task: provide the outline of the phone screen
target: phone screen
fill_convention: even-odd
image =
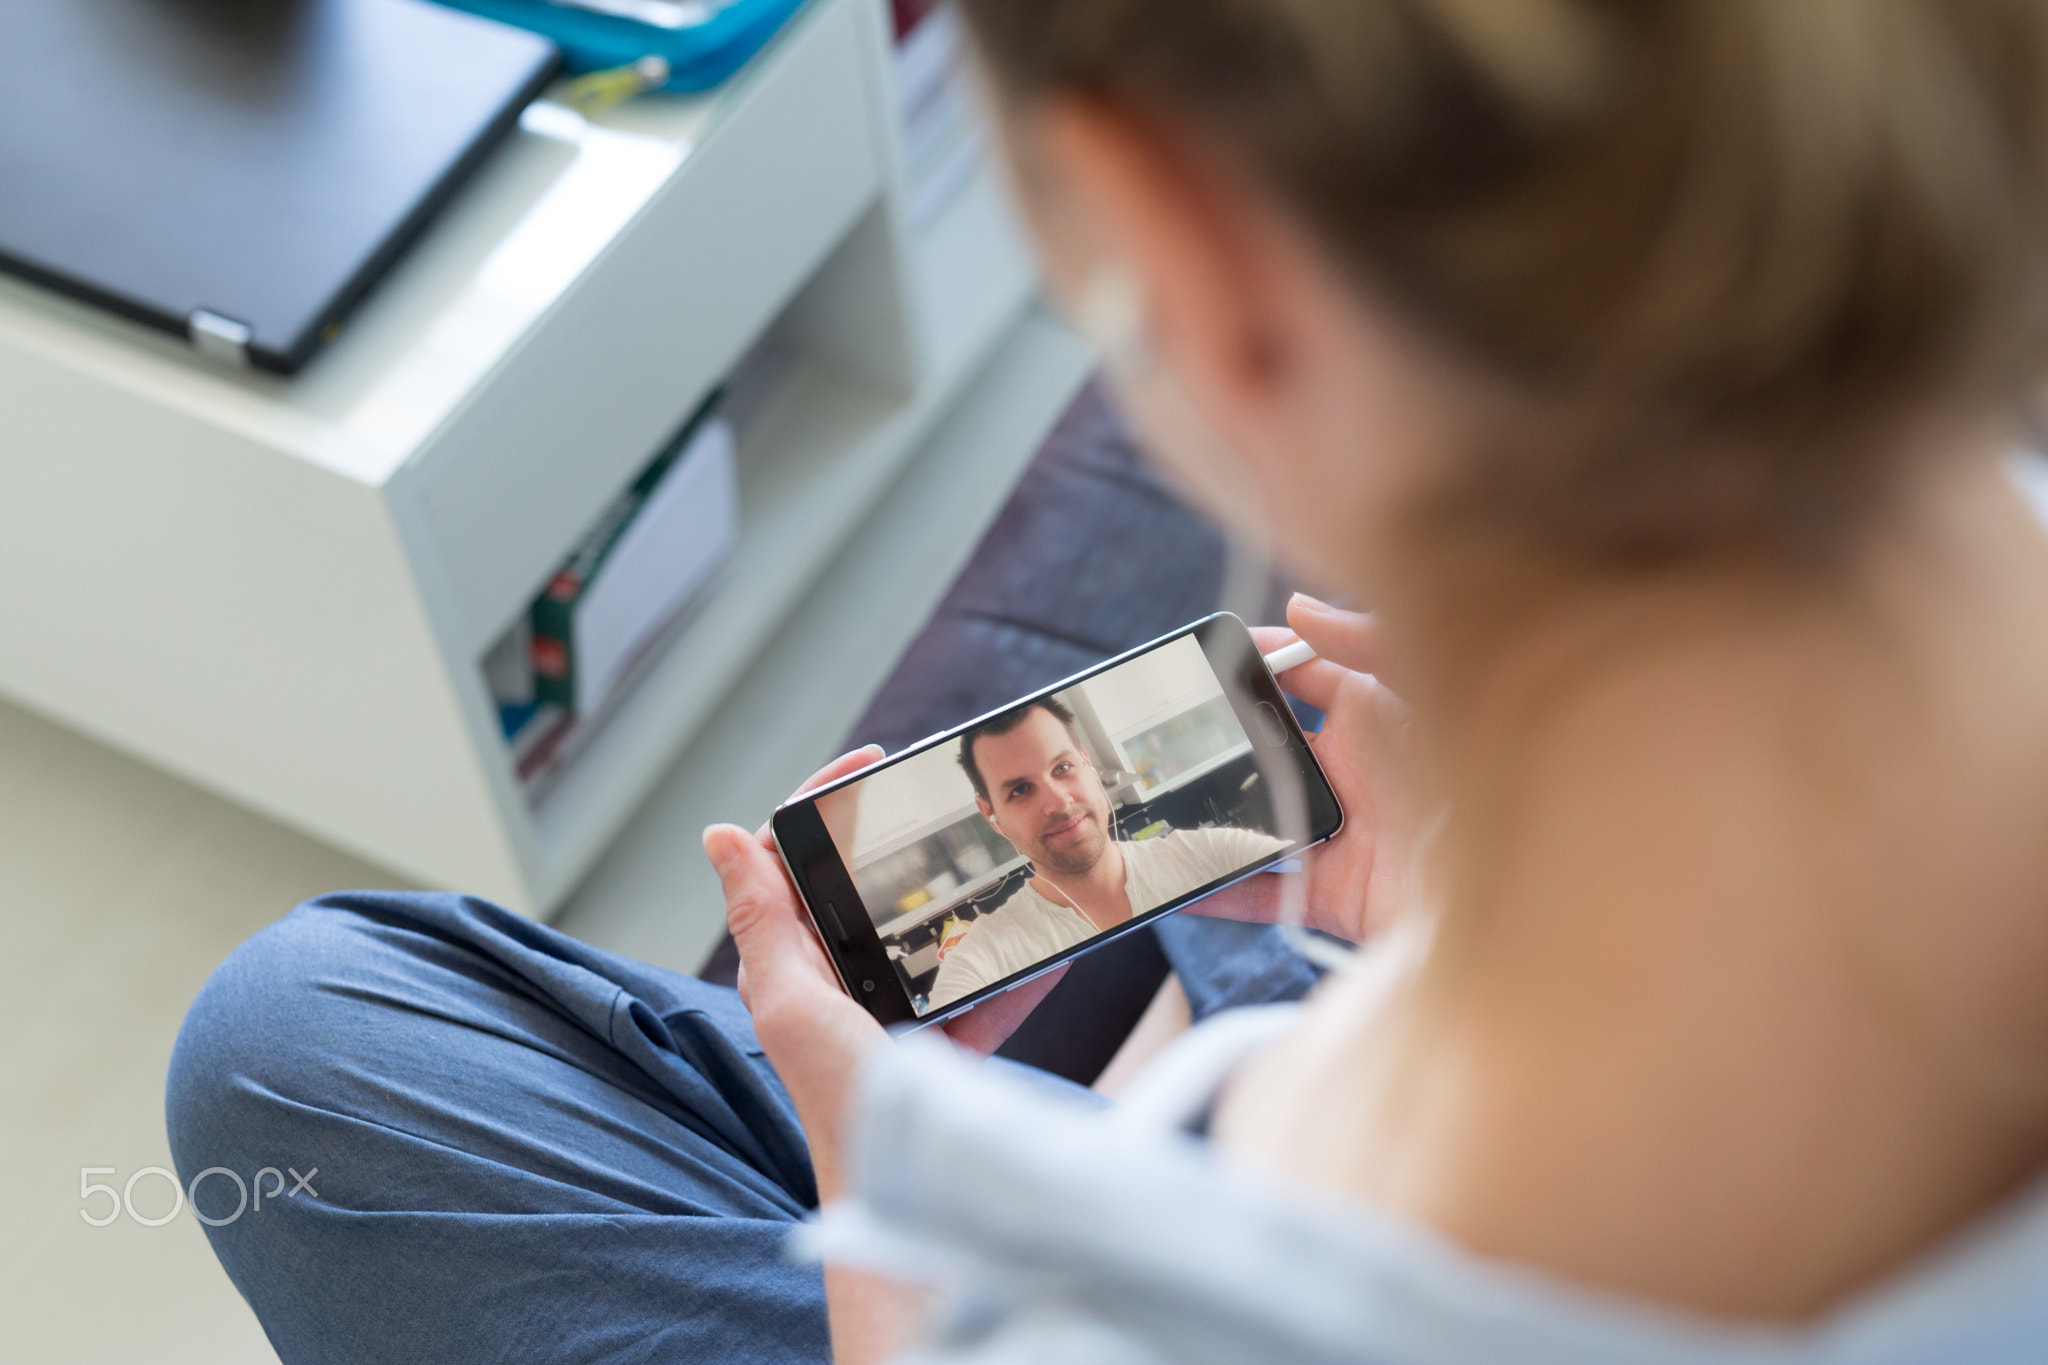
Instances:
[[[850,992],[887,1024],[931,1022],[1331,836],[1342,822],[1336,799],[1241,621],[1220,614],[911,749],[781,808],[773,821],[779,847]],[[1270,787],[1275,773],[1303,782],[1307,820],[1293,841],[1282,832]]]

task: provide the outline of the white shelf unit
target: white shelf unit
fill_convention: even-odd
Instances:
[[[176,342],[13,281],[0,281],[1,569],[15,588],[0,609],[0,689],[12,699],[413,879],[487,894],[530,913],[549,913],[573,888],[793,611],[977,370],[1022,320],[1036,284],[1000,187],[986,166],[924,230],[909,230],[885,7],[876,0],[815,0],[743,74],[704,98],[646,97],[593,122],[543,100],[309,370],[292,380],[209,368]],[[483,655],[538,591],[566,549],[711,388],[767,348],[787,358],[741,443],[741,544],[715,592],[648,665],[535,808],[518,785],[480,669]]]

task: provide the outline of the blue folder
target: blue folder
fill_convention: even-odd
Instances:
[[[721,83],[761,48],[803,4],[805,0],[691,0],[645,7],[687,16],[688,21],[673,27],[626,17],[636,6],[630,3],[586,7],[549,0],[441,0],[445,4],[544,35],[558,44],[567,71],[578,73],[626,66],[654,54],[668,61],[671,73],[665,89],[698,92]]]

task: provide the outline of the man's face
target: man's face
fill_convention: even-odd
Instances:
[[[1109,804],[1096,769],[1064,724],[1049,711],[1034,707],[1021,724],[1006,734],[982,736],[974,745],[974,758],[990,795],[977,803],[986,818],[1040,868],[1067,875],[1084,875],[1102,858],[1109,842]]]

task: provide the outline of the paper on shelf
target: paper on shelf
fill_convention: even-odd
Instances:
[[[587,715],[600,711],[641,653],[705,586],[729,556],[737,539],[738,511],[734,428],[722,419],[706,422],[609,552],[577,605],[573,627],[577,712]]]

